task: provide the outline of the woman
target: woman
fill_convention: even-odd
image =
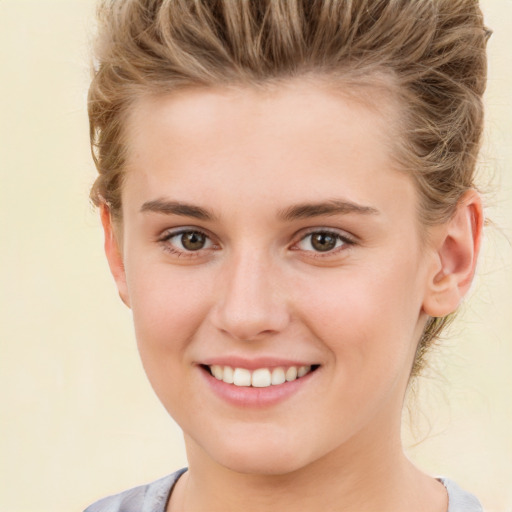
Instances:
[[[91,196],[100,209],[108,261],[122,299],[132,311],[139,350],[146,373],[158,397],[183,430],[189,466],[161,480],[100,501],[86,511],[172,511],[287,510],[468,512],[482,510],[477,499],[447,479],[437,479],[421,472],[405,457],[400,440],[401,411],[408,383],[421,371],[427,350],[454,313],[472,282],[479,249],[483,222],[482,203],[472,181],[482,132],[487,32],[475,0],[248,1],[124,0],[101,5],[96,69],[89,96],[92,144],[99,174]]]

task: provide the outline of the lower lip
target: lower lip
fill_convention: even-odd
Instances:
[[[239,407],[246,407],[257,408],[268,407],[279,403],[294,395],[310,382],[312,378],[319,370],[318,368],[302,377],[295,380],[278,385],[273,385],[261,388],[248,386],[237,386],[233,384],[228,384],[213,377],[206,369],[199,367],[200,370],[207,383],[214,393],[222,399],[232,405]]]

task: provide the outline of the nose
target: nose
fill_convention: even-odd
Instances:
[[[213,309],[213,323],[217,329],[237,340],[248,341],[272,335],[282,331],[290,321],[290,316],[287,301],[282,289],[279,285],[281,281],[278,270],[266,258],[255,255],[240,255],[225,263],[225,267],[220,278],[222,282],[218,288],[219,292],[218,299]]]

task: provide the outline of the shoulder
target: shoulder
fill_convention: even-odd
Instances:
[[[483,512],[482,506],[477,498],[472,494],[462,489],[454,482],[446,478],[439,478],[438,480],[444,485],[447,490],[449,499],[449,505],[448,512]]]
[[[148,484],[136,487],[115,495],[104,498],[96,502],[87,508],[84,512],[165,512],[166,505],[172,488],[177,480],[187,469],[182,469],[174,473]]]

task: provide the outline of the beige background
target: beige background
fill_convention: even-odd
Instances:
[[[89,154],[85,103],[88,74],[88,43],[93,17],[93,0],[6,0],[0,1],[0,363],[0,512],[77,512],[98,497],[162,476],[186,464],[179,431],[153,395],[139,363],[131,327],[130,314],[119,301],[102,254],[102,239],[96,214],[88,204],[87,192],[95,174]],[[438,372],[421,382],[413,420],[419,445],[410,449],[411,456],[429,472],[449,476],[478,494],[489,511],[512,511],[512,251],[507,238],[512,239],[512,0],[486,0],[481,3],[495,33],[490,44],[490,82],[487,96],[488,118],[482,171],[493,175],[490,215],[500,229],[489,229],[479,278],[463,319],[434,356]]]

